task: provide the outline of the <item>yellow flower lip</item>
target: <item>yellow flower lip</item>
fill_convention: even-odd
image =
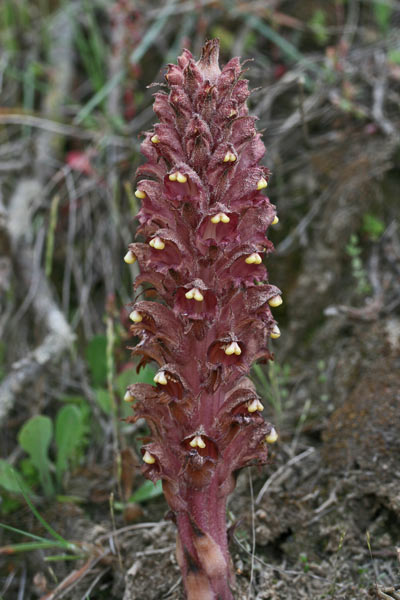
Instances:
[[[144,199],[146,197],[146,193],[141,190],[137,189],[134,193],[135,197],[136,197],[140,199]]]
[[[262,260],[261,256],[257,253],[252,253],[252,254],[247,257],[246,256],[245,262],[248,264],[261,264]]]
[[[224,213],[222,212],[217,214],[213,216],[210,219],[212,223],[217,224],[221,222],[224,223],[229,223],[230,221],[230,217]]]
[[[224,350],[225,354],[229,356],[233,355],[234,354],[238,356],[241,354],[241,349],[237,342],[232,342],[226,346]]]
[[[257,190],[261,190],[267,187],[269,185],[264,177],[261,177],[257,183]]]
[[[278,224],[279,220],[278,216],[276,214],[272,222],[271,221],[271,225],[275,225]]]
[[[155,463],[156,461],[155,457],[146,450],[143,456],[143,460],[145,463],[150,465]]]
[[[181,183],[186,183],[187,181],[187,176],[178,171],[175,172],[170,174],[168,178],[169,178],[170,181]]]
[[[150,240],[149,245],[155,249],[158,250],[162,250],[165,248],[165,244],[163,240],[159,237],[158,236]]]
[[[151,137],[151,142],[155,144],[160,143],[160,140],[157,134],[156,134]]]
[[[179,172],[177,174],[177,182],[182,183],[186,183],[187,181],[187,176]]]
[[[278,434],[275,428],[273,426],[269,434],[266,436],[265,441],[268,443],[275,443],[278,439]]]
[[[165,371],[162,370],[157,372],[153,379],[154,382],[159,384],[162,385],[167,385],[168,383],[167,377],[166,376]]]
[[[124,396],[124,401],[126,402],[130,402],[134,401],[134,397],[131,394],[129,390],[127,390]]]
[[[277,339],[281,336],[281,332],[278,326],[276,325],[275,324],[270,334],[270,337],[273,339]]]
[[[136,259],[136,257],[132,251],[130,250],[125,254],[124,259],[125,263],[130,264],[131,264],[135,263]]]
[[[236,155],[229,151],[225,154],[223,161],[224,162],[235,162],[236,160]]]
[[[135,323],[140,323],[143,319],[143,318],[139,312],[135,310],[134,310],[130,313],[129,318]]]
[[[265,408],[264,407],[261,402],[257,399],[255,399],[248,403],[247,408],[248,412],[253,413],[257,411],[261,411]]]
[[[200,435],[196,436],[189,442],[189,445],[193,448],[199,447],[199,448],[203,449],[207,446],[206,445],[204,441]]]
[[[280,306],[283,302],[282,298],[280,295],[276,295],[268,300],[268,304],[272,307],[276,307]]]
[[[193,299],[199,302],[203,301],[204,300],[204,296],[203,295],[198,288],[192,288],[192,289],[185,293],[186,300],[187,299]]]

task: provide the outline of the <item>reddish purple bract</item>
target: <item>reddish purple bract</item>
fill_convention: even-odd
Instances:
[[[138,259],[140,273],[134,287],[142,286],[154,299],[137,301],[134,306],[132,332],[141,339],[132,352],[140,357],[140,367],[150,361],[157,363],[156,386],[137,384],[128,387],[128,399],[135,399],[133,419],[146,418],[152,439],[142,447],[144,475],[153,481],[162,480],[164,493],[178,528],[177,555],[189,600],[227,600],[232,598],[232,577],[226,529],[226,499],[235,486],[234,473],[246,465],[265,463],[268,454],[266,436],[272,442],[276,432],[261,416],[262,406],[247,375],[254,360],[270,359],[268,339],[280,335],[269,306],[280,304],[279,289],[267,283],[267,272],[262,259],[273,248],[265,233],[275,218],[275,209],[263,192],[268,180],[269,170],[259,164],[266,150],[245,103],[250,93],[238,58],[232,59],[221,71],[218,64],[219,45],[217,39],[205,43],[200,60],[196,62],[186,49],[178,59],[178,65],[169,65],[166,78],[170,91],[155,93],[154,110],[160,121],[145,137],[141,149],[148,162],[140,167],[137,196],[142,199],[138,233],[145,241],[130,244],[128,262]]]

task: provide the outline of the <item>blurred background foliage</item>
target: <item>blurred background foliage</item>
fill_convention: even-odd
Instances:
[[[238,1],[216,0],[2,0],[0,7],[0,419],[2,427],[0,471],[1,513],[15,533],[5,532],[4,543],[11,558],[17,551],[17,528],[29,533],[47,525],[70,535],[54,506],[75,506],[68,519],[80,519],[86,509],[115,527],[115,518],[130,523],[143,515],[143,504],[161,492],[137,475],[139,449],[146,432],[142,423],[131,425],[122,420],[132,412],[123,399],[127,385],[136,381],[153,382],[154,369],[150,365],[138,372],[126,346],[131,345],[128,317],[133,300],[132,285],[138,266],[129,267],[121,260],[134,236],[137,209],[134,174],[142,159],[139,150],[141,132],[152,127],[152,82],[163,84],[164,65],[175,61],[183,46],[198,56],[205,38],[219,37],[223,64],[236,54],[246,60],[251,87],[250,110],[256,116],[268,150],[265,161],[272,171],[270,198],[278,208],[280,223],[270,235],[278,251],[269,259],[271,281],[283,290],[286,303],[276,312],[283,335],[274,345],[277,362],[253,368],[254,381],[266,404],[267,417],[283,430],[283,443],[308,433],[316,444],[321,441],[322,424],[348,396],[359,368],[345,381],[337,381],[338,351],[351,339],[349,315],[369,324],[394,319],[399,307],[398,197],[400,73],[400,3],[395,0],[258,0]],[[70,544],[52,529],[53,541],[40,537],[28,548],[40,553],[32,562],[9,559],[0,586],[7,597],[32,598],[56,584],[31,581],[48,549],[62,547],[61,565],[70,557],[93,560],[94,549]],[[37,520],[27,501],[43,508],[44,522]],[[58,582],[69,569],[59,567]],[[290,443],[289,460],[296,448]]]

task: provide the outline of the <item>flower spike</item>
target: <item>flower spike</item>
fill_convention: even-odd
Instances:
[[[250,93],[239,59],[232,59],[222,70],[219,65],[219,44],[216,39],[205,43],[199,61],[187,49],[178,57],[177,65],[168,65],[166,79],[167,94],[162,90],[155,94],[154,110],[160,122],[145,137],[141,147],[148,161],[138,172],[149,179],[139,181],[135,196],[141,200],[139,233],[145,241],[132,244],[124,259],[129,265],[137,258],[140,273],[135,286],[143,286],[144,300],[136,300],[129,318],[137,325],[130,328],[139,341],[132,353],[139,359],[138,369],[152,362],[158,366],[152,382],[130,384],[124,398],[133,405],[134,419],[147,419],[149,431],[142,453],[143,475],[155,483],[159,479],[178,531],[177,556],[188,600],[233,600],[231,587],[233,582],[225,519],[227,498],[234,485],[236,473],[246,465],[266,463],[270,444],[278,440],[276,430],[263,420],[263,403],[257,398],[249,374],[255,360],[273,358],[266,346],[281,335],[270,310],[282,303],[280,291],[269,283],[264,259],[273,247],[265,234],[269,225],[278,223],[274,207],[262,191],[268,186],[269,170],[260,164],[265,148],[245,103]]]

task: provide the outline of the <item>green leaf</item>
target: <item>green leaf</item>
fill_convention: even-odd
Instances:
[[[98,335],[93,338],[90,341],[86,349],[86,356],[94,387],[100,387],[106,384],[107,374],[107,360],[106,356],[107,340],[105,335]]]
[[[81,410],[76,406],[71,404],[62,407],[57,414],[55,429],[55,440],[58,449],[56,463],[56,470],[57,480],[60,485],[63,475],[68,467],[68,461],[76,455],[77,448],[82,444],[84,433],[84,428]]]
[[[95,396],[97,403],[103,412],[107,415],[112,415],[112,405],[110,395],[107,389],[102,388],[94,389]]]
[[[4,488],[7,492],[15,494],[21,494],[23,488],[28,491],[28,487],[22,477],[15,468],[6,461],[7,460],[0,459],[0,487]]]
[[[215,25],[211,30],[210,34],[211,38],[219,38],[221,50],[225,52],[230,52],[235,40],[235,35],[228,29],[220,25]]]
[[[317,43],[322,45],[326,44],[327,40],[328,40],[329,36],[326,25],[326,15],[324,11],[320,9],[316,9],[309,22],[309,24],[315,36]]]
[[[36,415],[28,420],[19,431],[18,440],[20,445],[29,455],[34,465],[38,470],[40,481],[46,496],[52,496],[54,493],[54,488],[50,473],[50,468],[51,464],[48,455],[48,449],[52,438],[53,430],[52,420],[49,417],[41,415]]]
[[[128,369],[119,374],[116,378],[116,387],[117,391],[122,398],[125,393],[127,386],[136,383],[145,383],[155,385],[153,380],[155,373],[155,369],[149,365],[144,366],[138,374],[135,369]]]
[[[63,403],[66,404],[70,404],[79,405],[86,404],[86,400],[83,396],[77,395],[64,395],[57,398],[58,401]]]
[[[134,502],[139,503],[156,497],[162,494],[162,483],[160,479],[155,485],[152,481],[147,481],[138,488],[134,494],[130,497],[129,502]]]
[[[388,60],[393,63],[397,65],[400,65],[400,49],[390,49],[388,53]]]
[[[362,230],[374,241],[378,241],[385,229],[385,226],[383,222],[372,214],[366,212],[363,216],[363,221]]]
[[[382,32],[385,34],[389,26],[392,12],[392,6],[386,1],[375,0],[373,7],[375,19]]]

